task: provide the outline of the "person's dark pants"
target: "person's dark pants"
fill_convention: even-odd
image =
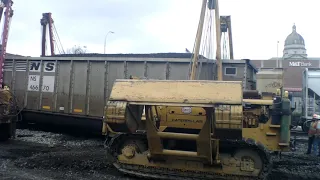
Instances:
[[[320,137],[315,137],[313,143],[313,150],[314,152],[313,151],[314,154],[319,156],[320,154]]]
[[[308,147],[307,154],[310,154],[311,152],[312,147],[315,136],[311,136],[310,138],[309,136],[308,143]]]

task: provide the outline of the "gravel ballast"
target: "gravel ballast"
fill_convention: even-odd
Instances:
[[[17,129],[17,139],[0,144],[0,175],[1,179],[37,180],[56,180],[60,179],[69,180],[78,180],[93,179],[97,180],[104,179],[120,179],[125,180],[136,179],[131,177],[125,176],[118,172],[108,161],[106,155],[106,151],[103,146],[103,139],[96,138],[76,137],[60,133],[56,133],[30,130],[26,129]],[[307,141],[306,137],[299,137],[301,140],[297,144],[297,148],[295,152],[290,152],[282,153],[281,158],[273,154],[274,165],[270,179],[320,179],[319,177],[312,177],[312,175],[320,172],[320,165],[319,167],[320,158],[313,155],[305,155]]]

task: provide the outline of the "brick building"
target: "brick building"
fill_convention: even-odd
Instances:
[[[320,68],[320,58],[310,57],[307,56],[307,50],[306,50],[304,38],[298,33],[295,25],[293,25],[291,33],[286,37],[282,57],[278,57],[267,60],[251,60],[251,63],[254,64],[257,69],[262,68],[283,68],[284,74],[284,88],[293,93],[294,97],[294,101],[297,105],[297,111],[300,112],[302,104],[301,98],[302,90],[302,74],[305,68]]]

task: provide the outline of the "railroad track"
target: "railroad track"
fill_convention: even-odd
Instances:
[[[291,130],[291,136],[308,136],[308,133],[304,132],[300,130]]]
[[[308,135],[307,133],[300,130],[301,131],[297,130],[299,131],[295,130],[291,130],[291,140],[294,140],[291,142],[295,144],[300,142],[301,143],[306,143],[308,140]]]

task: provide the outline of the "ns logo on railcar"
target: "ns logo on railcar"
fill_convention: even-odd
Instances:
[[[36,61],[32,61],[29,65],[29,70],[28,87],[28,91],[33,91],[50,92],[54,92],[55,74],[54,74],[56,70],[56,63],[50,61],[46,62]],[[43,73],[41,76],[41,72]]]

